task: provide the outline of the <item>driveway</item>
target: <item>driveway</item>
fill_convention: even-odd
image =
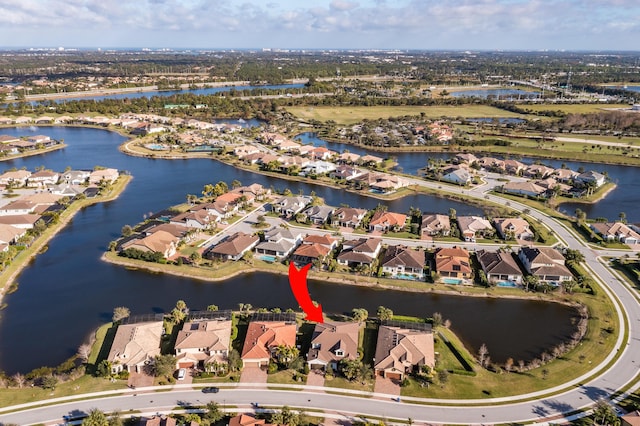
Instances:
[[[320,370],[314,370],[312,369],[307,376],[307,380],[306,384],[309,386],[320,386],[320,387],[324,386],[325,380],[324,373]]]
[[[131,372],[128,379],[128,385],[132,388],[153,386],[154,382],[154,377],[150,376],[146,374],[142,373]]]
[[[258,367],[244,367],[242,371],[240,379],[240,383],[267,383],[267,374],[266,370]]]
[[[387,378],[377,375],[376,377],[374,391],[376,393],[383,393],[387,394],[400,396],[401,389],[398,381]]]

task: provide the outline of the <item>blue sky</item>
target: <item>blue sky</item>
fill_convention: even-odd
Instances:
[[[640,50],[640,0],[305,0],[43,0],[0,0],[0,47],[106,47],[287,48],[362,48],[532,50],[544,49],[589,50]]]

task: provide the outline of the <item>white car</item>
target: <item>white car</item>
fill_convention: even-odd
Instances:
[[[183,380],[185,378],[186,374],[186,369],[184,368],[180,368],[178,371],[177,379],[179,380]]]

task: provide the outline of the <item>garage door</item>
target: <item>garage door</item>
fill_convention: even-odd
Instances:
[[[194,363],[190,361],[186,362],[179,362],[178,364],[178,368],[190,368],[194,366]]]

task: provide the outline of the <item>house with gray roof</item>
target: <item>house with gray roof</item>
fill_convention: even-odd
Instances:
[[[284,196],[271,203],[271,207],[273,211],[287,217],[291,217],[300,212],[312,201],[311,197],[307,196]]]
[[[237,232],[205,252],[205,257],[209,259],[219,259],[236,261],[241,259],[245,253],[250,251],[258,244],[260,240],[258,236],[246,234],[241,232]]]
[[[417,250],[403,246],[398,245],[396,246],[389,246],[385,251],[381,262],[383,274],[396,278],[400,277],[420,280],[424,280],[424,268],[426,263],[425,252],[421,250]]]
[[[271,259],[281,260],[289,256],[302,241],[302,235],[294,233],[291,230],[283,228],[273,228],[266,232],[264,236],[265,240],[256,245],[255,250],[256,254],[257,254],[264,259],[272,260]]]
[[[527,271],[527,272],[537,277],[539,281],[544,282],[558,283],[571,280],[573,276],[569,270],[565,265],[565,258],[558,250],[548,247],[522,247],[517,255]]]
[[[323,205],[317,206],[312,206],[303,211],[302,214],[307,220],[313,224],[317,225],[321,225],[327,222],[327,221],[331,216],[335,209],[335,207]]]
[[[482,249],[476,252],[476,256],[489,282],[500,282],[509,281],[516,284],[521,284],[523,280],[523,274],[520,268],[511,253],[499,251],[495,252]]]
[[[361,265],[366,265],[371,266],[376,261],[382,246],[382,240],[378,238],[362,238],[357,240],[345,240],[343,243],[343,251],[338,255],[337,260],[339,264],[354,267]]]
[[[307,355],[307,363],[311,369],[326,371],[328,366],[336,372],[339,362],[345,359],[350,360],[354,360],[358,359],[358,349],[359,333],[362,326],[362,322],[344,322],[326,321],[323,323],[317,323],[313,332],[311,346]]]

